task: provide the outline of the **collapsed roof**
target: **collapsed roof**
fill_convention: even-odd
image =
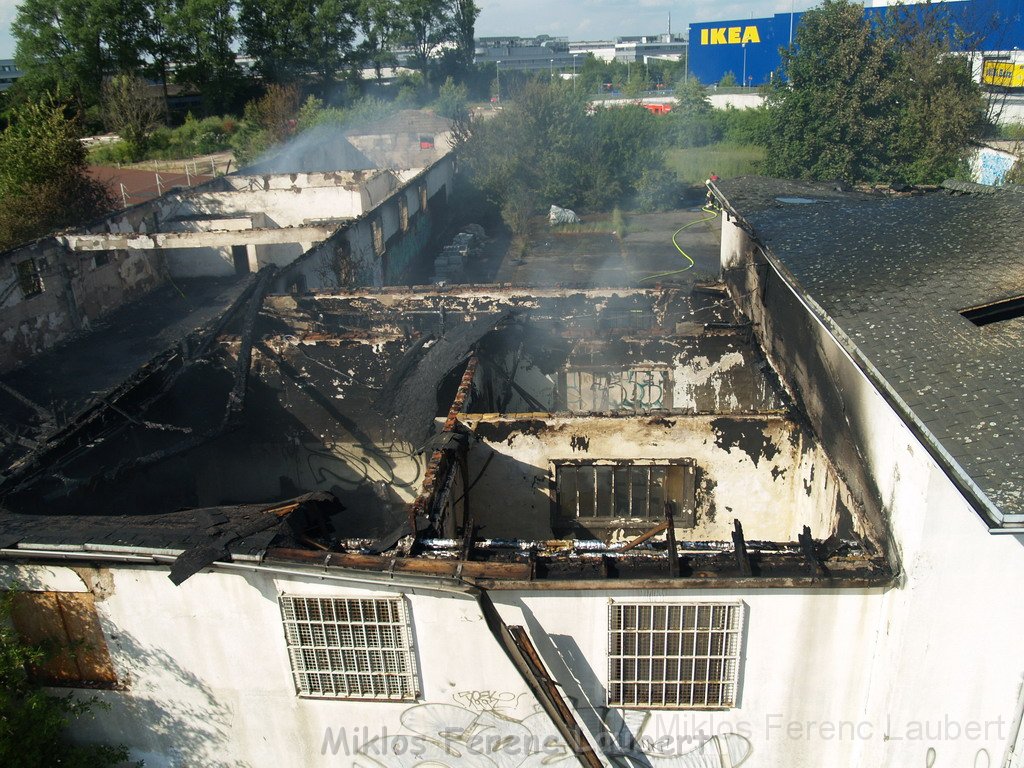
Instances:
[[[336,292],[264,298],[267,275],[254,288],[208,330],[158,355],[118,389],[95,402],[12,466],[2,487],[4,547],[117,545],[152,550],[170,520],[196,530],[167,536],[159,550],[190,551],[175,578],[236,552],[230,544],[256,535],[213,529],[189,509],[229,508],[257,515],[314,492],[320,512],[285,529],[260,528],[261,558],[309,559],[372,570],[399,566],[513,584],[678,580],[706,583],[881,583],[890,576],[882,537],[871,513],[845,492],[840,477],[788,398],[720,285],[694,290],[533,290],[529,295],[489,285],[456,290]]]

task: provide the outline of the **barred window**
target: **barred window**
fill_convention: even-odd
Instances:
[[[559,514],[564,521],[576,519],[661,519],[665,517],[665,504],[672,503],[677,527],[693,527],[695,523],[695,467],[686,463],[664,464],[644,463],[614,464],[574,463],[556,465],[555,472]]]
[[[735,707],[743,622],[743,605],[739,603],[698,603],[654,605],[612,603],[609,607],[608,706],[628,707],[696,709],[720,709]]]
[[[417,676],[405,602],[400,598],[321,598],[281,596],[280,601],[286,638],[296,689],[300,696],[346,699],[415,700],[418,694]]]

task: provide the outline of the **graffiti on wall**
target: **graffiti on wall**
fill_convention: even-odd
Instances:
[[[997,186],[1003,184],[1006,176],[1017,162],[1017,158],[1013,154],[983,147],[978,149],[972,160],[972,168],[974,180],[978,183],[986,185]]]
[[[559,734],[546,713],[538,711],[520,719],[508,714],[525,694],[495,691],[462,691],[452,696],[457,704],[431,703],[409,707],[401,716],[402,733],[378,737],[362,745],[355,753],[354,768],[539,768],[543,766],[567,767],[578,765],[578,761]],[[738,768],[752,753],[751,742],[739,734],[729,733],[702,739],[688,745],[685,751],[673,748],[664,738],[646,737],[643,732],[650,719],[650,713],[633,712],[640,720],[637,735],[631,734],[624,720],[618,733],[605,732],[596,740],[598,747],[615,766],[643,765],[652,768]]]
[[[635,370],[598,372],[584,371],[566,371],[566,390],[567,404],[570,411],[579,413],[596,412],[639,411],[667,408],[671,407],[670,397],[669,371],[664,370]]]

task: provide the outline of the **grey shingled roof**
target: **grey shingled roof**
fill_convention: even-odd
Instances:
[[[834,185],[745,177],[717,183],[728,202],[820,307],[837,323],[954,460],[1004,515],[1024,513],[1024,317],[977,327],[960,315],[960,310],[1024,294],[1024,192],[1018,188],[987,194],[954,195],[941,190],[921,196],[889,197],[838,191]],[[810,204],[781,203],[778,197],[803,197],[817,201]]]

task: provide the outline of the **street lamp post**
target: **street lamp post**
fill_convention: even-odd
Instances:
[[[789,48],[792,49],[793,41],[794,14],[795,12],[795,0],[791,0],[790,24],[789,25]]]
[[[573,88],[574,94],[576,91],[576,69],[577,59],[578,53],[572,54],[573,60]]]
[[[741,45],[743,52],[743,79],[742,81],[744,89],[747,85],[746,66],[747,62],[746,51],[746,43],[742,43]]]
[[[500,74],[500,68],[501,60],[496,60],[496,87],[497,93],[496,95],[497,101],[500,105],[501,99]]]
[[[550,66],[549,79],[553,81],[553,72],[554,58],[550,59]]]

